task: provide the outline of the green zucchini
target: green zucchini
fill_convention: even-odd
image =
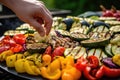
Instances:
[[[114,45],[113,44],[112,49],[113,56],[116,54],[120,54],[120,46]]]
[[[111,44],[118,44],[120,41],[120,34],[117,34],[113,35],[112,39],[110,41]]]
[[[120,21],[106,21],[104,22],[112,26],[116,25],[120,25]]]
[[[93,48],[93,49],[88,50],[87,55],[88,53],[88,56],[94,55],[95,56],[99,59],[101,59],[105,57],[107,57],[102,49],[98,48],[97,49]]]
[[[105,48],[104,52],[105,50],[105,54],[109,57],[112,57],[113,56],[112,51],[112,44],[109,44],[105,46],[104,50]]]
[[[116,34],[116,33],[120,33],[120,25],[115,25],[117,26],[112,26],[110,29],[112,32]]]
[[[67,31],[63,30],[56,30],[64,37],[69,37],[70,35],[71,34]]]
[[[28,32],[26,31],[21,31],[13,30],[9,30],[5,32],[4,35],[15,36],[13,35],[20,34],[26,34]]]
[[[70,36],[73,40],[80,41],[89,39],[88,35],[77,32],[73,32],[75,33],[71,33]]]
[[[64,56],[68,56],[73,49],[74,48],[67,48],[66,50],[65,48],[64,55]]]
[[[87,57],[86,48],[82,47],[81,47],[77,54],[74,56],[74,59],[78,59],[78,58],[82,57],[86,58]]]
[[[86,47],[93,48],[98,47],[102,47],[108,44],[109,42],[110,37],[111,39],[111,34],[109,33],[94,33],[90,36],[91,38],[90,39],[81,41],[81,44]]]
[[[86,48],[79,46],[77,46],[73,48],[67,48],[64,53],[64,56],[73,56],[75,60],[76,59],[77,59],[81,57],[82,56],[86,58],[87,56],[86,52]]]
[[[79,32],[80,33],[87,34],[89,32],[89,28],[85,26],[80,26],[82,27],[74,27],[70,29],[70,33]]]
[[[100,26],[95,28],[94,27],[93,32],[108,32],[110,30],[106,27],[104,26]]]

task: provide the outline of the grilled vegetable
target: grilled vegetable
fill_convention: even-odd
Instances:
[[[113,55],[118,54],[120,54],[120,47],[116,45],[113,45],[112,47],[112,51]]]
[[[108,57],[112,57],[113,56],[112,49],[112,44],[107,44],[109,45],[106,45],[104,49],[105,53]]]
[[[110,29],[112,32],[116,34],[116,33],[120,33],[120,26],[118,25],[114,26],[113,25]]]
[[[112,62],[112,58],[103,58],[101,61],[103,64],[111,68],[119,68],[117,65]]]
[[[4,35],[7,36],[5,35],[13,36],[17,34],[26,34],[28,32],[26,31],[21,31],[13,30],[9,30],[5,32]]]
[[[78,46],[74,48],[67,48],[64,53],[64,56],[73,56],[75,60],[76,59],[77,59],[81,57],[81,56],[86,57],[87,56],[86,51],[86,49],[84,47]]]
[[[93,32],[108,32],[110,30],[106,27],[104,26],[100,26],[95,28],[94,27]]]
[[[35,43],[31,44],[26,44],[26,49],[31,53],[38,53],[36,52],[40,53],[38,52],[43,53],[44,52],[48,45],[44,43]]]
[[[115,34],[110,41],[111,44],[115,44],[119,46],[120,44],[119,45],[120,39],[120,34]]]
[[[69,37],[70,35],[71,34],[67,31],[63,30],[58,30],[59,33],[64,37]]]
[[[93,33],[90,37],[90,39],[82,41],[81,42],[82,45],[86,47],[90,47],[88,48],[92,47],[101,47],[107,45],[109,42],[110,37],[111,39],[111,34],[109,33]],[[99,45],[100,46],[98,46],[98,45]]]
[[[85,40],[90,38],[86,35],[78,32],[73,32],[75,33],[71,33],[70,36],[73,40],[80,41]]]
[[[79,23],[81,23],[81,26],[85,26],[84,25],[88,27],[91,25],[87,22],[88,21],[83,20]]]
[[[120,67],[120,54],[115,54],[112,58],[113,62],[116,64]]]
[[[97,21],[93,23],[92,26],[92,27],[96,28],[94,27],[104,26],[108,28],[110,27],[108,24],[101,21]]]
[[[93,55],[100,59],[107,57],[102,49],[98,48],[97,49],[93,48],[93,49],[88,50],[87,55],[88,53],[88,57],[89,56]]]
[[[74,20],[70,18],[66,18],[61,22],[65,23],[67,28],[65,29],[69,31],[72,26],[72,25],[74,21]]]

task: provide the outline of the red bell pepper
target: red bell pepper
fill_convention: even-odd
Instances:
[[[89,56],[87,57],[89,58],[87,58],[89,62],[88,65],[89,66],[92,68],[97,68],[99,65],[99,61],[97,57],[93,55]]]
[[[46,54],[51,55],[52,53],[52,47],[50,46],[48,46],[45,51],[44,54]]]
[[[53,60],[55,56],[63,56],[63,54],[65,50],[65,48],[60,46],[58,47],[56,47],[52,53],[52,60]]]
[[[83,72],[84,76],[89,80],[95,80],[97,79],[90,74],[91,68],[92,67],[87,67],[89,66],[85,67],[85,68]]]
[[[19,44],[23,45],[24,44],[26,40],[26,36],[23,34],[16,34],[18,35],[14,35],[13,38],[16,43]]]
[[[1,40],[2,44],[12,46],[10,47],[16,46],[16,42],[9,36],[5,36],[2,40],[2,42]]]
[[[86,67],[88,62],[87,59],[86,59],[82,57],[81,56],[78,60],[77,58],[77,61],[75,65],[75,66],[78,70],[83,71],[85,67]]]
[[[15,45],[17,46],[11,47],[12,52],[13,51],[14,52],[18,52],[22,51],[23,48],[22,45],[18,44]]]
[[[103,75],[109,77],[119,77],[120,75],[120,69],[111,69],[108,67],[104,65],[102,65],[99,70],[98,70],[96,74],[96,78],[101,78]]]
[[[88,59],[86,59],[82,57],[78,59],[76,65],[75,63],[75,67],[79,70],[82,71],[85,77],[90,80],[96,80],[97,78],[91,75],[93,74],[89,73],[91,72],[93,68],[93,70],[96,69],[99,65],[99,61],[97,57],[95,56],[89,56]],[[96,70],[94,74],[95,74],[97,70]]]

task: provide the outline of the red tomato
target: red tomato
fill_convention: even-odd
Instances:
[[[62,56],[65,50],[65,48],[60,46],[56,48],[55,48],[52,54],[52,58],[54,58],[56,56]]]
[[[14,35],[13,38],[14,39],[16,43],[20,44],[24,44],[26,40],[26,36],[23,34],[16,34],[18,35]]]

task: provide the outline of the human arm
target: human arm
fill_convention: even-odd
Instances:
[[[50,31],[52,24],[52,17],[49,11],[41,1],[35,0],[0,0],[1,3],[9,8],[14,12],[15,12],[16,15],[23,21],[30,24],[32,26],[39,32],[41,36],[44,36],[45,34],[48,35]],[[43,26],[41,22],[44,22],[44,26]]]

